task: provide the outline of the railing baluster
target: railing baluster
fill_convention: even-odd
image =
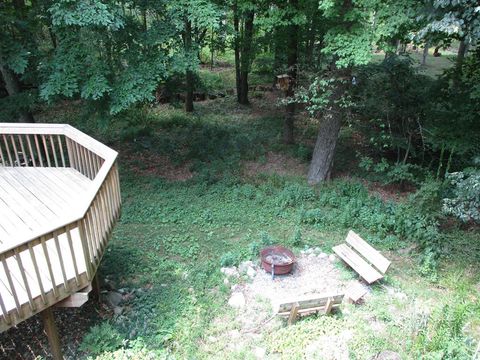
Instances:
[[[0,307],[2,311],[2,315],[4,319],[4,320],[8,325],[12,322],[11,321],[10,317],[6,309],[1,292],[0,295]]]
[[[34,168],[35,166],[36,168],[36,161],[34,153],[31,142],[29,133],[26,135],[28,150],[29,148],[30,157]]]
[[[2,166],[7,166],[3,152],[3,147],[1,143],[0,144],[0,160],[2,164]]]
[[[55,167],[59,167],[58,164],[58,160],[55,147],[54,142],[52,135],[50,135],[49,138],[52,151],[54,159]]]
[[[59,146],[60,156],[61,154],[62,166],[65,167],[66,167],[66,165],[64,151],[62,143],[62,139],[60,135],[57,135],[57,139]]]
[[[61,272],[63,277],[65,290],[68,292],[70,291],[67,277],[64,264],[63,257],[60,246],[57,232],[53,232],[54,241],[57,252],[57,256],[60,264]]]
[[[24,165],[24,166],[28,167],[29,166],[27,153],[26,153],[24,144],[23,140],[23,136],[21,135],[22,134],[18,135],[18,138],[20,145],[23,157]]]
[[[75,281],[77,286],[79,286],[79,275],[78,271],[77,260],[75,254],[71,236],[70,227],[67,227],[66,229],[66,233],[70,250],[71,256],[75,274]]]
[[[47,162],[48,167],[51,167],[51,164],[50,157],[47,144],[47,140],[45,136],[46,135],[41,135],[43,146],[45,151],[45,155]]]
[[[41,237],[41,243],[44,254],[47,264],[48,271],[50,276],[50,278],[52,285],[52,291],[55,297],[57,298],[58,296],[58,292],[56,283],[51,264],[49,253],[47,248],[46,243],[45,237]]]
[[[87,244],[90,256],[90,262],[92,262],[93,264],[94,258],[94,244],[95,238],[94,240],[94,235],[91,230],[91,225],[89,219],[90,207],[83,219],[84,227],[84,231],[85,237],[87,241]]]
[[[14,166],[14,163],[13,163],[11,154],[9,145],[7,140],[6,135],[2,135],[5,146],[9,162],[10,166]]]
[[[11,277],[10,269],[8,267],[6,259],[4,255],[1,255],[1,260],[7,279],[12,295],[14,299],[15,304],[18,315],[21,316],[21,308],[16,290]]]
[[[91,269],[92,264],[90,260],[90,256],[88,251],[87,240],[85,234],[84,224],[83,221],[78,221],[78,227],[83,250],[84,254],[87,276],[88,279],[91,280],[93,279],[93,275],[92,268]],[[95,269],[96,271],[96,266]]]
[[[43,284],[36,259],[35,253],[33,249],[31,244],[29,242],[28,247],[29,251],[34,267],[35,272],[37,279],[40,291],[40,295],[43,303],[45,306],[47,303],[44,289]]]
[[[30,287],[28,281],[26,277],[26,271],[23,265],[20,254],[16,248],[15,251],[15,258],[17,262],[17,265],[21,274],[27,295],[30,307],[34,313],[36,309],[33,300]]]
[[[37,134],[34,134],[34,139],[37,151],[37,153],[39,160],[40,166],[43,167],[44,165],[43,158],[41,150],[39,143]]]
[[[90,178],[93,180],[95,177],[97,173],[93,165],[92,156],[92,152],[88,150],[87,151],[87,156],[88,166],[90,170],[91,176]]]
[[[10,135],[10,139],[11,141],[14,154],[17,165],[17,166],[21,166],[21,165],[18,152],[16,145],[15,138],[13,135]]]

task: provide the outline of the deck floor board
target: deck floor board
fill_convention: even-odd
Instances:
[[[91,181],[74,169],[66,168],[4,167],[0,166],[0,244],[10,246],[20,242],[30,233],[45,225],[62,219],[77,206],[82,203],[82,198],[91,186]],[[78,275],[85,273],[86,269],[83,250],[78,229],[73,227],[70,231],[72,240],[73,255],[69,245],[67,233],[57,233],[60,253],[58,251],[54,239],[46,239],[45,245],[51,265],[52,274],[50,274],[44,249],[40,243],[32,247],[39,271],[43,292],[46,293],[55,287],[65,283],[64,279],[70,280],[75,278],[76,274],[71,257],[75,257],[78,268]],[[28,303],[29,298],[26,286],[21,273],[18,256],[25,271],[26,278],[32,298],[38,298],[42,292],[39,285],[36,271],[28,250],[24,250],[15,256],[7,258],[5,262],[21,306]],[[14,310],[16,306],[4,266],[0,262],[0,291],[7,312]],[[63,272],[60,257],[63,261]],[[4,315],[1,307],[0,315]]]

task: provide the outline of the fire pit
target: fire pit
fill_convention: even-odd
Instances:
[[[280,246],[270,246],[263,249],[260,253],[261,258],[262,266],[267,272],[273,275],[280,275],[289,273],[292,269],[295,261],[295,257],[293,253],[288,249],[284,247]]]

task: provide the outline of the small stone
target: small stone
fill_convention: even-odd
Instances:
[[[391,287],[387,287],[387,294],[392,295],[396,294],[395,293],[395,289]]]
[[[314,249],[312,248],[308,248],[310,249],[307,249],[306,253],[309,254],[310,254],[314,253]]]
[[[238,268],[238,272],[241,274],[243,274],[247,272],[248,268],[253,267],[254,265],[252,261],[245,261],[241,263],[240,264]]]
[[[307,256],[310,258],[313,258],[317,256],[313,253],[311,253]]]
[[[327,254],[322,252],[322,254],[321,252],[318,256],[318,258],[323,259],[329,258],[328,257],[328,255]]]
[[[239,330],[235,329],[233,330],[232,330],[227,333],[229,338],[236,338],[240,337],[240,333]]]
[[[237,271],[236,267],[223,267],[225,268],[221,268],[221,272],[225,275],[229,277],[238,277],[239,275],[238,271]]]
[[[227,278],[225,278],[223,282],[224,282],[225,285],[229,285],[229,279]]]
[[[322,250],[318,247],[315,247],[314,251],[317,253],[320,253],[321,251]]]
[[[130,291],[132,292],[126,293],[123,295],[123,300],[126,301],[130,301],[135,298],[135,291]]]
[[[105,301],[110,307],[114,308],[120,304],[123,300],[123,298],[121,294],[117,292],[113,291],[108,291],[105,296]]]
[[[373,357],[371,360],[401,360],[401,356],[397,353],[389,350],[384,350]]]
[[[212,341],[212,343],[217,341],[217,338],[213,336],[209,336],[208,339],[211,343]]]
[[[114,314],[116,316],[118,316],[122,314],[124,309],[124,308],[120,306],[117,306],[113,308]]]
[[[247,270],[247,276],[249,276],[252,280],[255,277],[256,273],[256,271],[252,268],[254,267],[249,267]]]
[[[163,283],[159,286],[163,287],[167,287],[168,285],[164,283]]]
[[[337,260],[337,257],[333,254],[332,253],[329,257],[329,261],[333,263]]]
[[[236,292],[234,293],[233,293],[228,302],[229,305],[235,308],[241,308],[245,306],[245,298],[242,292]]]
[[[266,350],[263,348],[259,347],[255,347],[254,351],[253,349],[254,356],[258,359],[264,359],[266,354]]]
[[[137,333],[138,332],[134,329],[130,332],[129,337],[131,339],[132,339],[136,337]]]

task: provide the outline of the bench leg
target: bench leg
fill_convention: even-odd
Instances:
[[[288,320],[288,325],[291,325],[296,322],[297,317],[298,313],[299,305],[300,304],[296,303],[292,306]]]
[[[325,314],[329,314],[331,311],[333,304],[333,299],[330,297],[329,297],[326,303],[324,312]]]

